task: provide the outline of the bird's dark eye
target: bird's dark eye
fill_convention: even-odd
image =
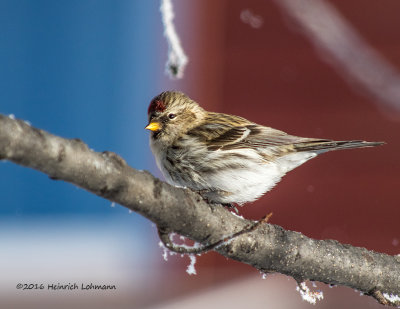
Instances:
[[[175,114],[171,113],[168,115],[169,119],[173,119],[177,116]]]

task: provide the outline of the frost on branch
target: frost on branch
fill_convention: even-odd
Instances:
[[[167,40],[168,46],[168,59],[166,65],[166,71],[171,78],[182,78],[185,67],[188,61],[188,58],[184,52],[182,47],[173,22],[174,15],[171,0],[161,0],[161,4],[160,9],[162,17],[164,28],[164,34]]]
[[[399,308],[400,306],[400,296],[391,294],[390,295],[386,293],[383,293],[383,297],[391,303],[397,305]]]
[[[196,259],[196,255],[194,254],[186,254],[187,256],[188,255],[190,259],[190,263],[187,267],[186,272],[190,275],[196,275],[197,273],[195,267]],[[168,262],[168,255],[176,255],[177,253],[168,249],[161,240],[159,243],[159,247],[164,250],[162,255],[164,260]],[[189,250],[195,248],[199,248],[200,244],[196,242],[195,242],[193,246],[191,247],[184,244],[179,244],[181,245],[174,244],[174,246],[184,247],[184,248]],[[170,237],[170,241],[173,242],[173,238],[176,234],[172,233],[168,236]],[[182,241],[185,241],[185,238],[183,236],[179,236]],[[185,254],[182,254],[181,253],[181,257],[185,257]]]
[[[196,272],[195,266],[196,260],[196,256],[194,255],[189,255],[190,261],[190,263],[187,268],[186,272],[190,275],[194,275],[198,274]]]
[[[324,298],[323,296],[323,292],[321,291],[311,291],[308,287],[305,282],[300,282],[296,288],[297,291],[299,291],[302,298],[304,300],[312,304],[316,304],[317,299],[318,300],[322,300]]]

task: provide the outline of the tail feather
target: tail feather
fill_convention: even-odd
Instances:
[[[322,140],[311,140],[307,141],[294,144],[295,149],[300,152],[312,152],[321,153],[333,150],[337,150],[348,149],[368,147],[373,147],[385,144],[385,142],[369,142],[360,140],[344,141]]]

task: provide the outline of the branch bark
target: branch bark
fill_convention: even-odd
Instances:
[[[400,256],[391,256],[340,243],[334,240],[313,240],[297,232],[284,230],[281,226],[263,223],[245,233],[239,233],[255,223],[239,217],[219,205],[208,205],[199,194],[190,190],[172,186],[159,180],[146,171],[138,171],[128,166],[124,160],[114,153],[110,152],[96,153],[79,139],[65,139],[33,127],[21,120],[16,120],[0,114],[0,160],[6,160],[41,171],[51,178],[69,182],[97,195],[124,206],[144,216],[155,223],[159,229],[178,233],[207,246],[235,234],[239,235],[212,248],[223,256],[248,264],[264,272],[278,272],[292,277],[298,282],[309,280],[350,287],[373,297],[382,304],[399,306],[396,295],[400,295]]]

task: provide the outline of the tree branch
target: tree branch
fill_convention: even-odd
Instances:
[[[124,160],[114,153],[110,152],[96,153],[78,139],[65,139],[35,128],[20,120],[15,120],[0,114],[0,160],[6,160],[41,171],[51,178],[67,181],[97,195],[122,205],[144,216],[155,223],[160,230],[175,232],[199,242],[204,246],[219,243],[213,249],[224,256],[253,266],[264,272],[277,272],[293,277],[298,282],[309,280],[350,287],[373,297],[382,304],[399,305],[400,285],[400,256],[391,256],[344,244],[331,240],[316,240],[308,238],[300,233],[285,230],[281,227],[263,222],[253,229],[254,222],[239,217],[219,205],[208,205],[199,194],[190,190],[175,187],[161,181],[145,171],[138,171],[128,166]],[[229,241],[217,243],[228,238]],[[240,232],[247,229],[246,233]]]

